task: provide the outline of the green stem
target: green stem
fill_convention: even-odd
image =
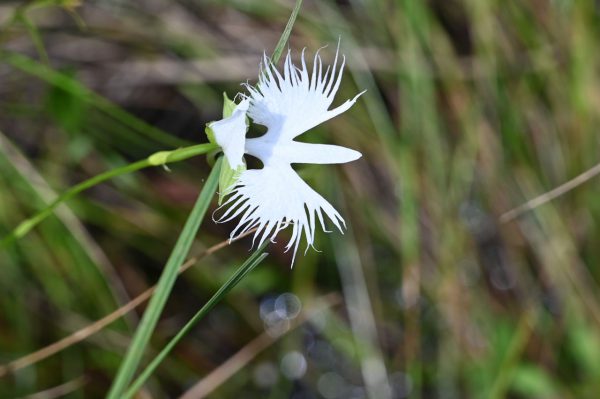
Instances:
[[[267,253],[260,253],[266,245],[263,245],[249,258],[244,263],[229,279],[187,323],[142,372],[123,396],[123,399],[131,398],[143,385],[161,363],[185,335],[219,302],[223,299],[226,294],[233,288],[250,272],[267,256]]]
[[[114,177],[134,172],[147,167],[164,165],[173,162],[178,162],[197,155],[205,154],[217,148],[215,144],[200,144],[175,150],[158,152],[145,159],[100,174],[82,182],[72,187],[56,198],[45,208],[39,211],[33,216],[23,221],[8,235],[0,241],[0,249],[15,241],[23,237],[37,225],[49,216],[53,214],[54,210],[62,203],[69,200],[78,194],[94,186],[104,182]]]
[[[184,262],[213,196],[216,190],[222,161],[221,157],[216,162],[176,243],[158,282],[154,293],[135,333],[126,355],[119,368],[118,372],[107,397],[109,399],[121,399],[124,391],[130,382],[137,368],[171,291],[176,279],[180,266]]]

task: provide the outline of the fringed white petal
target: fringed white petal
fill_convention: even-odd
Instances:
[[[307,244],[307,249],[314,244],[316,219],[326,232],[324,213],[341,232],[345,224],[344,220],[331,204],[304,182],[288,164],[276,164],[265,168],[244,171],[232,191],[229,200],[222,206],[228,206],[227,210],[217,221],[222,222],[228,221],[240,216],[240,221],[231,234],[232,239],[256,227],[258,228],[254,235],[254,242],[258,241],[259,246],[267,239],[274,240],[278,232],[291,224],[293,228],[291,238],[286,247],[286,251],[293,248],[293,264],[298,247],[304,234]]]
[[[312,128],[348,110],[362,93],[333,109],[329,110],[341,82],[342,74],[346,59],[342,56],[341,65],[338,66],[338,49],[333,65],[324,71],[321,58],[317,52],[314,57],[312,69],[310,75],[307,67],[303,50],[301,61],[301,68],[297,68],[291,61],[290,51],[286,56],[284,66],[284,72],[282,76],[265,54],[257,87],[246,86],[250,93],[250,105],[248,113],[254,122],[268,127],[267,135],[271,141],[290,140]]]
[[[239,166],[243,165],[243,157],[245,146],[245,138],[247,129],[246,122],[246,115],[249,105],[249,100],[245,99],[238,104],[230,116],[221,120],[212,123],[208,126],[213,130],[218,145],[222,148],[231,169],[236,170]]]

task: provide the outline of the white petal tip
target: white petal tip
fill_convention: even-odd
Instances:
[[[350,153],[351,151],[350,161],[354,161],[359,159],[362,157],[362,153],[358,151],[349,149]]]

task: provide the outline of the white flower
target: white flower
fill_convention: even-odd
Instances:
[[[341,146],[296,142],[295,138],[310,129],[348,110],[362,93],[335,108],[329,110],[340,84],[345,61],[344,57],[338,69],[338,53],[332,66],[323,71],[321,56],[315,54],[312,70],[309,74],[303,51],[300,69],[293,65],[289,51],[284,64],[283,76],[265,55],[257,87],[246,85],[249,94],[235,109],[231,116],[210,125],[214,132],[216,141],[222,148],[231,168],[236,169],[242,162],[242,151],[262,160],[263,169],[244,170],[229,191],[231,195],[221,207],[229,207],[217,221],[226,222],[240,216],[240,221],[231,234],[231,239],[252,229],[257,228],[254,239],[259,238],[259,246],[267,239],[273,240],[279,231],[291,224],[294,230],[285,251],[293,247],[294,259],[303,234],[307,242],[307,250],[314,242],[316,219],[326,231],[324,213],[341,232],[345,225],[344,220],[331,204],[304,182],[292,168],[291,163],[333,164],[350,162],[361,157],[359,152]],[[253,122],[267,127],[267,132],[262,137],[245,139],[246,127],[245,116],[250,117]]]

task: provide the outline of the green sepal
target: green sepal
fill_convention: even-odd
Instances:
[[[247,168],[245,162],[241,165],[234,171],[226,160],[222,165],[219,177],[218,205],[221,205],[224,198],[229,195],[232,189],[239,178],[240,174],[244,172]]]
[[[209,122],[208,124],[207,122],[205,129],[205,133],[208,139],[211,144],[217,144],[215,137],[214,132],[210,126],[213,122]]]
[[[223,118],[227,118],[227,117],[231,116],[237,105],[234,101],[228,98],[227,94],[223,91],[223,97],[224,101],[223,108]]]
[[[223,96],[224,101],[222,114],[224,119],[231,116],[237,105],[235,102],[228,98],[227,94],[224,91]],[[210,143],[217,144],[214,132],[210,126],[215,121],[210,121],[212,122],[207,123],[205,129],[205,133]]]

